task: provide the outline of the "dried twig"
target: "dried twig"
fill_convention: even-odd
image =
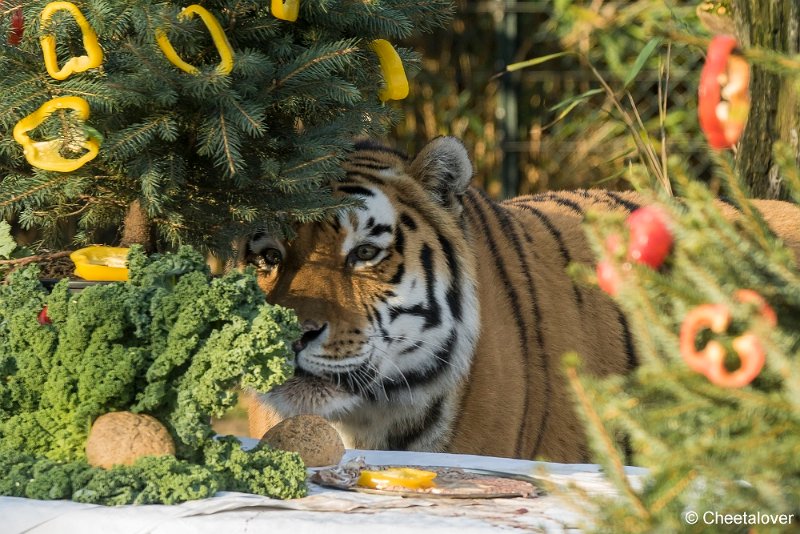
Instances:
[[[73,251],[68,250],[66,251],[61,251],[41,254],[19,258],[0,260],[0,266],[10,265],[15,266],[22,266],[31,263],[43,261],[49,261],[69,256]]]

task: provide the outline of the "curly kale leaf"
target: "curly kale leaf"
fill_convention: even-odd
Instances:
[[[284,382],[292,373],[287,359],[289,350],[285,340],[295,337],[299,334],[293,312],[276,306],[270,307],[262,305],[252,311],[256,316],[247,319],[236,317],[210,335],[204,345],[196,352],[186,373],[176,381],[177,403],[167,417],[182,442],[195,447],[212,436],[211,429],[205,425],[197,425],[197,414],[209,414],[219,417],[236,404],[237,399],[232,389],[239,385],[261,391],[266,391],[275,385]],[[213,293],[219,293],[232,286],[224,280],[217,280],[212,286]]]
[[[83,485],[72,495],[72,499],[79,502],[109,505],[138,504],[152,504],[156,503],[173,504],[213,496],[219,489],[218,477],[206,467],[179,460],[172,456],[149,456],[141,458],[131,466],[116,466],[108,470],[98,469],[87,483]]]
[[[267,446],[260,446],[250,451],[243,451],[240,444],[235,438],[228,436],[216,440],[205,449],[205,465],[219,476],[222,481],[222,485],[226,490],[253,493],[281,499],[298,498],[307,495],[307,487],[305,482],[306,472],[305,466],[297,453],[271,449]]]
[[[27,269],[16,271],[9,276],[9,283],[0,286],[0,421],[16,413],[33,411],[38,406],[41,392],[52,366],[50,355],[54,352],[57,341],[57,333],[50,329],[43,329],[37,319],[46,301],[46,292],[38,280],[39,270],[34,266]],[[0,440],[3,432],[0,428]]]
[[[0,259],[6,259],[10,258],[17,247],[17,244],[13,238],[11,225],[6,220],[0,220]]]
[[[43,458],[38,458],[24,453],[14,452],[0,453],[0,472],[6,474],[0,480],[0,495],[7,495],[40,499],[54,500],[71,498],[75,488],[80,488],[90,480],[94,472],[102,471],[96,468],[92,468],[84,462],[59,462]]]
[[[73,483],[73,499],[110,504],[196,498],[208,490],[239,488],[277,496],[297,494],[304,485],[304,472],[295,461],[283,460],[279,453],[259,452],[246,456],[230,451],[224,454],[217,450],[210,423],[211,415],[220,415],[237,402],[233,390],[242,387],[265,391],[290,376],[290,343],[300,335],[293,312],[267,303],[251,271],[212,278],[201,255],[184,246],[175,254],[146,256],[136,247],[129,254],[130,282],[91,286],[74,295],[63,280],[49,293],[39,284],[35,267],[13,273],[10,283],[0,287],[0,456],[1,494],[64,498]],[[176,458],[108,471],[85,470],[84,445],[93,420],[104,413],[123,410],[149,413],[166,425],[176,444]],[[214,476],[225,482],[214,485],[195,462],[202,461],[211,446],[217,467]],[[258,469],[276,469],[284,463],[289,472],[259,479]],[[36,317],[46,305],[50,324],[40,324]],[[236,478],[219,475],[229,466],[241,474]]]
[[[83,461],[61,462],[17,452],[0,453],[0,495],[14,496],[48,500],[69,499],[79,502],[107,505],[144,504],[175,504],[191,500],[210,497],[220,490],[251,492],[277,498],[294,498],[306,495],[305,469],[297,454],[266,449],[249,452],[243,451],[235,438],[228,437],[214,443],[207,449],[208,465],[199,465],[167,455],[142,457],[131,466],[116,466],[108,470],[92,467]]]
[[[94,468],[82,461],[66,462],[58,462],[47,459],[42,459],[34,464],[31,478],[26,488],[26,497],[34,499],[50,500],[65,499],[70,499],[74,491],[82,487],[90,481],[94,475],[102,470]]]
[[[27,484],[31,480],[36,458],[22,452],[13,451],[9,452],[4,451],[0,451],[0,473],[2,473],[2,477],[0,477],[0,495],[20,497],[25,497]]]
[[[139,301],[138,292],[125,283],[95,286],[75,296],[68,292],[66,280],[58,284],[46,301],[51,324],[42,326],[35,321],[38,311],[28,306],[27,314],[32,315],[38,329],[30,335],[49,336],[55,333],[57,342],[46,352],[36,348],[16,353],[17,367],[21,368],[34,362],[46,362],[36,366],[44,379],[44,383],[34,384],[29,380],[24,385],[25,391],[34,386],[39,393],[37,403],[12,411],[7,419],[0,419],[0,449],[21,449],[57,460],[81,459],[86,438],[93,419],[106,412],[126,409],[134,401],[138,379],[150,365],[148,348],[135,335],[127,314]],[[10,384],[16,383],[21,375],[18,371],[10,376]],[[31,297],[31,301],[38,302],[39,298]],[[21,393],[16,399],[25,399]]]
[[[177,252],[170,254],[157,254],[146,256],[139,245],[134,245],[131,249],[128,257],[129,277],[129,283],[134,286],[144,288],[170,288],[183,276],[188,273],[197,272],[209,277],[210,270],[201,254],[190,247],[186,246],[180,247]]]

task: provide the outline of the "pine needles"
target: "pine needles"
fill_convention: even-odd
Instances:
[[[219,55],[205,26],[198,20],[181,21],[176,17],[183,5],[175,1],[79,0],[75,2],[97,33],[105,58],[101,68],[75,74],[60,82],[47,76],[38,39],[45,32],[55,36],[59,61],[82,53],[81,31],[68,14],[58,12],[45,29],[40,27],[38,15],[47,0],[24,2],[25,33],[19,47],[0,41],[0,184],[0,215],[40,230],[43,246],[63,245],[64,224],[80,229],[67,239],[76,244],[121,230],[125,211],[120,205],[140,201],[156,231],[158,249],[187,243],[223,256],[230,252],[230,238],[262,228],[289,228],[293,221],[319,220],[346,206],[332,200],[327,184],[341,177],[339,164],[359,135],[381,135],[397,118],[397,112],[376,98],[383,82],[378,61],[367,45],[375,38],[396,39],[443,26],[452,11],[451,1],[413,2],[396,0],[370,3],[330,0],[305,0],[297,23],[278,20],[269,11],[268,2],[249,0],[214,0],[203,4],[219,21],[234,50],[234,69],[227,77],[216,72]],[[92,112],[87,124],[105,138],[98,157],[73,173],[63,174],[33,170],[10,135],[13,125],[50,99],[67,94],[87,99]],[[40,139],[66,138],[70,131],[81,137],[83,125],[72,121],[68,113],[56,112],[37,133]],[[162,28],[183,60],[200,69],[197,75],[187,74],[170,63],[156,44],[153,32]],[[414,73],[418,59],[413,52],[399,48],[408,73]]]

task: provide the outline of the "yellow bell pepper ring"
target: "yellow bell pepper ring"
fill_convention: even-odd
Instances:
[[[62,172],[72,172],[96,157],[99,151],[99,143],[94,139],[86,137],[79,145],[88,152],[77,158],[66,158],[59,154],[64,145],[63,139],[57,139],[42,141],[33,141],[27,133],[43,123],[54,111],[72,109],[80,120],[85,121],[89,116],[89,103],[81,97],[71,96],[53,98],[45,103],[34,112],[20,120],[13,129],[13,137],[22,146],[26,160],[33,166],[44,170]]]
[[[381,69],[385,82],[385,86],[379,93],[379,98],[384,102],[388,100],[400,100],[406,98],[409,92],[409,86],[402,62],[397,52],[391,43],[384,39],[376,39],[370,43],[370,47],[375,51],[379,58]]]
[[[124,281],[128,280],[127,258],[129,250],[128,248],[101,246],[91,246],[74,251],[69,255],[75,266],[74,274],[86,280],[95,281]]]
[[[199,16],[209,31],[220,56],[221,60],[215,71],[222,75],[227,75],[232,71],[234,62],[233,57],[233,50],[218,20],[208,10],[197,4],[184,8],[178,15],[179,20],[192,19],[195,14]],[[157,44],[169,61],[182,70],[190,74],[199,74],[199,69],[183,60],[176,51],[168,39],[165,32],[161,29],[156,29],[155,34]]]
[[[427,489],[435,486],[434,479],[438,475],[434,472],[411,468],[401,467],[375,471],[365,470],[361,471],[357,484],[358,486],[375,489],[382,489],[388,486],[397,486],[412,489]]]
[[[300,0],[271,0],[271,12],[276,18],[293,22],[297,20],[299,12]]]
[[[87,55],[72,57],[59,69],[56,51],[56,41],[54,35],[46,35],[40,38],[40,43],[43,53],[45,66],[50,76],[57,80],[64,80],[72,74],[85,71],[89,69],[99,67],[103,61],[103,53],[98,41],[98,37],[78,7],[71,2],[58,1],[47,4],[41,12],[40,17],[43,27],[49,21],[55,12],[62,10],[68,11],[74,18],[82,32],[84,47]]]

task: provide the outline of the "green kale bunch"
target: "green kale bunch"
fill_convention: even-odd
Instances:
[[[76,294],[69,291],[66,279],[47,292],[40,284],[35,266],[12,273],[9,283],[0,287],[0,478],[0,494],[49,499],[71,498],[78,501],[108,504],[176,502],[213,495],[218,490],[249,491],[281,498],[302,496],[305,491],[305,471],[298,455],[262,448],[249,452],[241,451],[236,440],[215,440],[209,418],[222,415],[237,402],[236,387],[265,391],[290,377],[291,341],[300,335],[293,312],[267,303],[252,274],[235,272],[213,279],[200,255],[186,246],[174,254],[146,256],[136,247],[129,254],[130,282],[91,286]],[[102,414],[122,410],[153,415],[167,427],[176,445],[176,457],[144,458],[132,466],[104,470],[86,465],[84,448],[92,422]],[[45,307],[49,323],[41,320],[40,314]]]

